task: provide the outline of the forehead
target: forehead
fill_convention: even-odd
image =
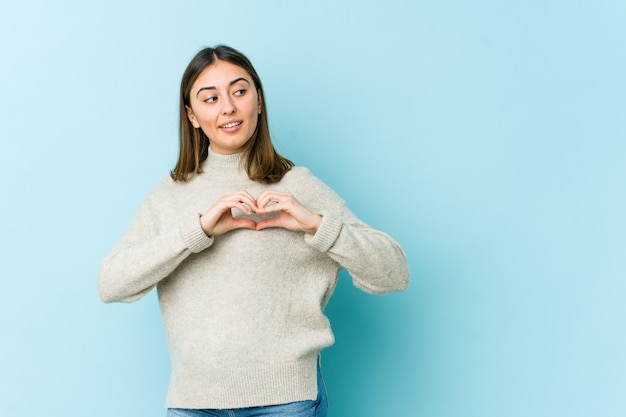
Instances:
[[[218,60],[204,69],[200,74],[192,86],[192,90],[196,90],[205,87],[228,88],[233,80],[244,78],[252,85],[254,85],[252,78],[248,72],[243,68],[229,62]]]

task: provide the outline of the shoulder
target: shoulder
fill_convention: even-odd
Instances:
[[[298,196],[306,196],[311,199],[326,201],[339,201],[341,199],[332,188],[316,176],[307,167],[296,166],[291,169],[283,178],[279,184],[278,187],[289,191]]]
[[[304,188],[314,187],[318,187],[329,188],[326,184],[313,174],[308,168],[300,166],[295,166],[288,172],[285,175],[281,181],[281,185],[295,185]]]
[[[179,195],[187,193],[198,185],[197,177],[185,182],[179,181],[175,181],[168,175],[157,182],[149,192],[146,197],[146,200],[156,203],[175,198]]]
[[[315,178],[315,177],[311,171],[307,168],[302,166],[294,166],[286,173],[283,179],[302,179]]]
[[[148,197],[165,193],[170,193],[176,190],[179,186],[179,185],[184,183],[175,182],[169,175],[167,175],[157,182],[149,192]]]

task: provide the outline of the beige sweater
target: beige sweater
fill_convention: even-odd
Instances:
[[[316,371],[318,352],[334,343],[334,336],[323,310],[336,285],[340,268],[348,269],[356,286],[369,293],[378,294],[404,290],[408,286],[409,272],[404,252],[393,239],[359,221],[333,191],[304,168],[293,168],[279,183],[268,186],[250,180],[239,167],[237,155],[219,155],[211,153],[202,166],[203,173],[187,183],[175,182],[168,177],[161,181],[144,200],[128,230],[100,267],[98,289],[104,302],[130,302],[140,299],[156,285],[170,351],[172,368],[167,407],[178,408],[238,408],[316,399],[317,394]],[[310,211],[324,215],[322,222],[315,236],[276,228],[259,231],[243,229],[208,238],[200,227],[199,218],[219,197],[245,189],[256,198],[266,187],[291,193]],[[234,216],[244,217],[243,212],[235,211]]]

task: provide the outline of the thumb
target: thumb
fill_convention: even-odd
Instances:
[[[262,230],[267,228],[278,227],[282,227],[281,217],[277,216],[259,221],[256,225],[256,230]]]
[[[234,219],[232,223],[232,229],[241,229],[245,228],[250,229],[256,229],[257,225],[253,220],[247,219]]]

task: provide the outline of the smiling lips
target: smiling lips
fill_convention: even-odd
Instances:
[[[232,130],[236,128],[242,124],[242,121],[233,121],[219,127],[222,129],[228,130]]]

